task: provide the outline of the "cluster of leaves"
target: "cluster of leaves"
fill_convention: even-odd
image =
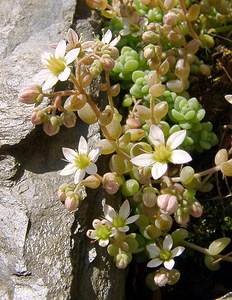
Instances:
[[[63,148],[63,152],[68,164],[59,174],[66,176],[74,174],[74,180],[59,187],[58,196],[69,211],[77,210],[82,200],[86,197],[85,188],[96,189],[101,185],[109,195],[120,193],[125,200],[117,213],[113,207],[104,204],[104,218],[93,220],[93,229],[88,230],[87,236],[97,241],[101,247],[106,247],[109,254],[114,257],[117,268],[126,268],[131,261],[133,252],[151,268],[156,268],[147,281],[150,288],[154,289],[167,284],[174,284],[180,279],[180,272],[174,268],[174,257],[182,255],[185,246],[205,254],[205,264],[213,270],[220,260],[232,261],[232,257],[228,255],[224,256],[219,253],[230,243],[230,238],[222,237],[212,242],[207,249],[188,241],[188,228],[191,218],[198,218],[202,216],[203,208],[197,197],[198,192],[209,192],[212,186],[208,181],[212,174],[219,172],[224,176],[232,176],[232,161],[229,157],[232,149],[220,149],[215,156],[215,164],[209,169],[196,173],[193,167],[189,165],[194,161],[194,155],[210,149],[217,144],[217,137],[210,122],[204,122],[205,110],[197,99],[189,95],[190,76],[197,75],[210,76],[210,67],[198,57],[199,48],[208,51],[215,45],[213,37],[209,34],[213,26],[229,25],[231,21],[230,3],[225,0],[219,1],[205,0],[198,4],[194,1],[156,0],[128,1],[86,0],[90,8],[99,10],[105,19],[105,26],[102,39],[94,38],[90,41],[83,41],[71,28],[67,33],[67,42],[63,39],[55,46],[55,53],[43,53],[41,58],[44,68],[35,78],[42,83],[23,88],[19,93],[20,102],[35,105],[31,120],[34,124],[43,124],[44,131],[49,135],[57,134],[61,126],[74,127],[78,118],[88,124],[98,123],[103,137],[94,149],[90,149],[84,137],[80,138],[78,150]],[[101,110],[92,97],[90,86],[94,83],[98,90],[106,93],[108,101],[106,107]],[[110,155],[109,172],[100,176],[95,163],[100,155]],[[54,86],[58,81],[67,82],[70,87],[60,91],[55,91]],[[95,83],[94,79],[100,75],[102,82]],[[135,215],[130,217],[131,208]]]

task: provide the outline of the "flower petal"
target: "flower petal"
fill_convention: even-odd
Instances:
[[[127,217],[126,224],[130,224],[135,222],[136,221],[137,221],[140,216],[141,215],[134,215],[132,216],[128,218]]]
[[[43,85],[43,91],[49,90],[50,89],[57,83],[58,79],[58,77],[52,74],[47,78],[47,79]]]
[[[167,164],[165,163],[156,162],[152,167],[152,177],[156,180],[160,178],[160,177],[164,175],[167,170]]]
[[[164,266],[166,269],[171,270],[175,264],[175,261],[172,259],[171,259],[167,261],[164,261]]]
[[[106,247],[109,243],[109,239],[104,239],[106,240],[100,239],[99,242],[99,246],[104,247]]]
[[[72,149],[63,147],[62,150],[64,156],[69,162],[73,162],[74,161],[76,156],[78,155],[77,152]]]
[[[112,33],[110,29],[106,30],[108,31],[103,35],[103,37],[101,41],[106,44],[109,44],[110,40],[111,42],[112,37]]]
[[[173,245],[173,241],[172,238],[170,234],[169,234],[165,236],[163,243],[163,249],[166,250],[170,251]]]
[[[85,170],[81,169],[77,169],[75,173],[74,179],[74,183],[77,184],[82,180],[83,180],[83,179],[85,175]]]
[[[99,147],[95,149],[93,149],[91,150],[88,156],[89,156],[89,157],[92,162],[96,162],[98,158],[101,153],[101,148]]]
[[[86,172],[91,175],[98,173],[97,172],[97,166],[93,163],[91,161],[88,167],[86,167]]]
[[[165,144],[165,140],[163,131],[157,126],[152,124],[150,128],[149,137],[150,140],[154,145],[156,147],[162,144]]]
[[[66,54],[65,58],[66,62],[67,66],[68,65],[74,61],[77,57],[80,51],[80,48],[76,48],[71,50]]]
[[[76,167],[72,164],[70,163],[66,165],[63,170],[61,170],[59,174],[63,176],[65,176],[73,174],[76,170]]]
[[[160,248],[155,245],[157,244],[152,243],[154,244],[150,244],[146,246],[147,250],[148,251],[151,258],[158,257],[160,253]]]
[[[68,79],[71,72],[70,68],[68,67],[66,67],[60,74],[59,72],[58,79],[61,81],[66,81]]]
[[[88,145],[86,139],[82,136],[81,135],[79,142],[78,148],[78,152],[82,154],[88,154]]]
[[[192,160],[191,156],[185,151],[183,150],[174,150],[173,149],[172,154],[169,160],[169,161],[175,164],[179,164],[186,163]]]
[[[104,215],[106,219],[112,223],[113,219],[114,218],[116,217],[116,213],[113,207],[110,206],[106,204],[104,206]]]
[[[156,258],[152,259],[149,263],[148,261],[147,267],[149,267],[153,268],[154,266],[154,268],[159,266],[163,263],[162,262],[159,258]]]
[[[64,58],[66,49],[66,43],[64,39],[63,39],[61,40],[60,40],[56,48],[55,53],[55,58]]]
[[[123,227],[119,227],[118,230],[122,232],[127,232],[129,230],[129,226],[125,226]]]
[[[129,201],[127,200],[125,200],[121,206],[119,210],[119,216],[124,220],[126,220],[130,213],[130,208]]]
[[[172,253],[172,257],[176,257],[182,254],[185,249],[184,247],[180,246],[179,246],[175,248],[171,251]]]
[[[131,159],[131,162],[137,166],[142,167],[149,166],[153,164],[154,163],[154,159],[153,154],[147,153],[143,154],[141,154]]]
[[[168,138],[166,145],[170,147],[172,150],[177,148],[178,146],[182,144],[186,136],[186,130],[179,130],[181,131],[175,132]]]

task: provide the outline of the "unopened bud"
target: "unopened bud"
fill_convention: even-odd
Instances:
[[[49,118],[47,118],[49,119],[45,121],[43,125],[43,129],[46,134],[50,136],[52,136],[58,133],[60,129],[60,125],[57,117],[53,116]]]
[[[66,113],[62,113],[61,116],[60,115],[62,121],[65,127],[66,126],[67,128],[71,128],[75,126],[76,122],[76,117],[75,113],[71,112],[64,112]]]
[[[87,187],[93,189],[95,189],[99,187],[101,183],[101,178],[97,176],[93,175],[91,175],[87,177],[83,180],[82,184]]]
[[[176,196],[168,194],[162,194],[158,196],[157,200],[157,204],[159,207],[162,213],[167,213],[171,215],[172,214],[177,210],[178,206],[178,202]]]
[[[43,99],[42,88],[42,87],[38,85],[33,85],[35,86],[30,86],[24,87],[20,90],[18,95],[19,101],[23,102],[21,103],[32,104],[40,104]]]
[[[117,175],[117,174],[113,172],[114,173],[105,173],[103,177],[102,183],[104,188],[108,194],[112,195],[116,193],[119,189],[123,182],[122,181],[121,177]]]
[[[44,121],[45,117],[45,113],[42,111],[38,109],[35,109],[32,114],[31,117],[31,122],[36,125],[42,124]]]
[[[201,204],[197,201],[195,201],[190,208],[190,213],[192,216],[197,218],[201,216],[202,214],[202,209],[203,211]]]

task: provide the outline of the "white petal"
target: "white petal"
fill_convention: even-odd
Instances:
[[[52,75],[53,77],[53,75],[49,69],[42,69],[39,73],[34,76],[33,75],[33,80],[36,81],[43,81],[43,82]]]
[[[60,74],[59,72],[58,79],[61,81],[65,81],[69,78],[71,71],[69,67],[66,67]]]
[[[50,75],[47,79],[43,85],[43,91],[45,91],[51,89],[57,82],[58,81],[58,77],[54,75]]]
[[[56,48],[55,53],[55,57],[58,58],[64,58],[66,49],[66,43],[64,39],[60,40]]]
[[[113,40],[110,42],[110,46],[112,46],[112,47],[117,45],[121,38],[120,34],[119,36],[118,36]]]
[[[166,145],[169,146],[172,150],[177,148],[178,146],[182,144],[186,136],[186,130],[180,130],[180,131],[173,133],[168,139]]]
[[[164,266],[166,269],[171,270],[175,264],[175,261],[172,259],[171,259],[167,261],[164,261]]]
[[[86,168],[86,172],[91,175],[94,174],[98,173],[97,172],[97,167],[94,163],[90,162],[89,166]]]
[[[76,48],[71,50],[66,54],[65,58],[66,62],[67,66],[68,65],[74,61],[77,57],[80,51],[80,48]]]
[[[77,153],[77,152],[72,149],[63,147],[62,150],[64,157],[70,162],[72,162],[78,154]]]
[[[104,214],[106,219],[111,222],[114,220],[112,219],[116,217],[116,213],[113,207],[110,206],[106,204],[104,206]]]
[[[52,55],[51,53],[45,51],[43,52],[42,52],[41,56],[41,60],[42,64],[46,66],[48,62],[48,61]]]
[[[152,167],[152,177],[156,180],[163,176],[167,170],[167,164],[165,163],[156,162]]]
[[[147,250],[148,251],[151,258],[158,257],[160,253],[160,248],[155,245],[157,244],[150,244],[146,246]]]
[[[106,33],[104,35],[101,41],[106,44],[109,44],[110,40],[111,42],[112,37],[112,33],[110,29],[108,29]]]
[[[122,232],[127,232],[129,230],[129,226],[125,226],[123,227],[119,227],[118,230]]]
[[[145,154],[141,154],[131,159],[131,162],[137,166],[143,167],[152,165],[154,162],[154,155],[149,153],[143,153]]]
[[[179,164],[186,163],[192,160],[191,156],[185,151],[183,150],[173,150],[172,152],[171,159],[170,157],[169,161],[175,164]]]
[[[148,261],[147,267],[157,267],[161,265],[162,263],[162,262],[159,258],[156,258],[152,259],[149,263]]]
[[[106,247],[109,243],[109,239],[104,240],[102,239],[99,240],[99,245],[102,247]]]
[[[126,220],[130,213],[130,208],[129,201],[127,200],[125,200],[121,206],[119,210],[119,216],[124,220]]]
[[[150,128],[149,137],[149,138],[151,141],[155,146],[155,147],[161,145],[161,144],[165,144],[165,140],[163,131],[157,126],[152,124]]]
[[[74,173],[76,169],[74,165],[72,164],[67,164],[63,170],[61,170],[59,174],[63,176],[65,176],[70,175]]]
[[[232,95],[230,94],[226,95],[225,94],[225,98],[231,105],[232,103]]]
[[[78,152],[84,154],[88,154],[88,146],[87,142],[83,136],[81,136],[80,139],[78,147]]]
[[[77,169],[75,173],[74,182],[76,184],[78,184],[82,179],[83,181],[83,179],[85,175],[85,170],[81,169]]]
[[[126,224],[130,224],[135,222],[136,221],[137,221],[140,216],[141,215],[135,215],[130,217],[126,220]]]
[[[98,158],[101,152],[101,148],[95,148],[97,149],[92,149],[89,154],[90,155],[88,155],[92,162],[96,162],[96,161]]]
[[[182,254],[185,249],[184,247],[180,246],[179,246],[175,248],[171,251],[172,253],[172,257],[176,257]]]
[[[170,251],[173,245],[173,241],[172,238],[170,234],[169,234],[165,236],[163,243],[163,249],[166,250]]]

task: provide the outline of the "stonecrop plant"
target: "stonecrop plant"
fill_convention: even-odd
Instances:
[[[218,147],[218,139],[210,122],[204,120],[206,110],[199,101],[189,93],[191,75],[210,76],[211,69],[197,53],[208,52],[216,45],[214,39],[210,32],[222,26],[230,27],[232,19],[231,2],[224,0],[219,1],[207,0],[198,1],[170,0],[87,0],[87,4],[102,15],[105,25],[100,38],[95,36],[89,42],[72,29],[68,30],[66,38],[58,42],[50,52],[42,53],[41,58],[43,68],[35,78],[35,85],[22,88],[19,92],[19,101],[28,104],[34,104],[31,120],[34,125],[41,124],[45,133],[50,136],[58,134],[61,125],[69,128],[74,127],[78,118],[88,124],[98,123],[101,133],[101,141],[91,150],[83,135],[77,143],[77,149],[62,148],[66,165],[59,175],[71,177],[72,181],[61,185],[58,190],[58,197],[69,211],[76,211],[82,201],[87,201],[86,187],[88,192],[101,186],[109,195],[120,194],[124,201],[118,211],[107,204],[103,205],[104,216],[93,220],[93,228],[87,231],[87,236],[106,249],[106,255],[113,256],[117,268],[125,269],[135,256],[152,270],[147,279],[149,287],[154,290],[164,286],[175,284],[181,276],[180,271],[174,268],[175,262],[185,255],[185,248],[190,248],[202,253],[205,257],[205,264],[210,269],[217,269],[221,260],[232,261],[231,253],[222,252],[230,242],[230,237],[223,236],[211,242],[207,248],[197,245],[190,238],[188,228],[194,218],[200,218],[204,213],[204,206],[198,198],[198,192],[209,193],[212,187],[209,179],[218,171],[224,179],[232,174],[232,147],[219,149],[215,157],[214,165],[207,170],[194,171],[194,159],[197,154],[209,151],[213,147]],[[98,175],[97,160],[100,155],[110,155],[108,173]],[[104,108],[100,108],[90,89],[92,85],[98,90],[106,95],[108,102]],[[54,90],[55,84],[60,81],[66,83],[63,90]],[[227,100],[231,102],[231,95],[224,95]]]

